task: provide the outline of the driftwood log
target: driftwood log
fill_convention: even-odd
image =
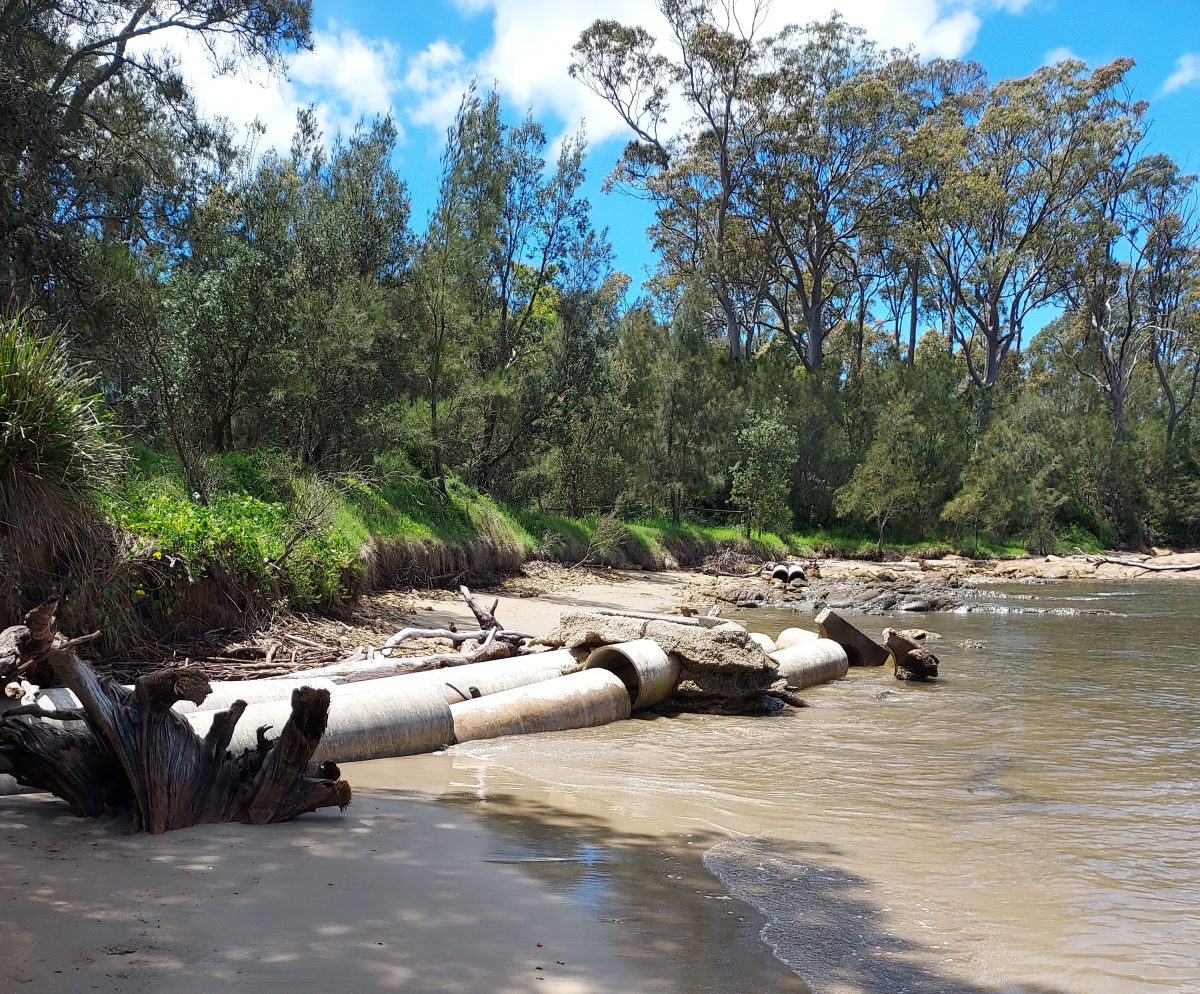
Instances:
[[[896,679],[903,681],[924,681],[938,676],[939,661],[936,655],[916,641],[894,629],[888,628],[882,632],[888,649],[894,661]]]
[[[31,704],[0,712],[0,772],[10,773],[21,785],[46,790],[65,800],[74,814],[87,818],[129,810],[132,830],[159,833],[200,823],[241,822],[258,824],[290,820],[307,811],[334,805],[344,809],[351,797],[350,787],[332,767],[317,777],[307,776],[310,760],[325,730],[330,698],[328,690],[303,687],[293,691],[291,713],[277,740],[267,740],[268,725],[257,729],[257,747],[232,756],[227,748],[246,703],[239,701],[217,715],[208,734],[201,739],[184,717],[171,709],[177,701],[203,702],[211,687],[201,672],[188,668],[160,670],[139,678],[131,691],[96,673],[65,642],[44,655],[56,680],[73,692],[82,707],[63,711],[45,711]],[[9,629],[0,638],[13,645],[30,637]],[[52,612],[45,624],[52,643],[55,639]],[[59,727],[55,721],[70,721],[70,727]]]
[[[1096,556],[1081,553],[1086,561],[1091,564],[1098,565],[1109,564],[1145,570],[1167,572],[1167,571],[1182,572],[1200,570],[1200,562],[1166,564],[1152,563],[1142,561],[1103,556]]]
[[[0,688],[24,680],[40,686],[54,682],[55,676],[49,664],[49,655],[52,649],[75,645],[98,638],[98,632],[69,641],[55,629],[55,620],[58,598],[49,598],[26,613],[22,624],[9,627],[0,633]]]
[[[516,654],[521,644],[534,638],[533,634],[504,628],[494,616],[499,600],[494,600],[490,608],[483,607],[470,592],[469,588],[464,585],[460,588],[460,594],[476,619],[479,626],[478,630],[460,631],[452,626],[448,628],[428,628],[406,627],[388,638],[379,651],[383,656],[389,656],[392,650],[406,641],[414,639],[447,640],[458,646],[471,642],[482,643],[471,648],[476,650],[493,643],[498,643],[484,655],[464,662],[481,661],[481,658],[496,659]],[[436,668],[436,665],[423,668]]]
[[[271,679],[287,679],[321,677],[339,684],[356,682],[459,666],[474,663],[506,659],[516,655],[512,644],[485,638],[483,644],[467,651],[456,653],[440,653],[418,657],[376,658],[368,660],[342,662],[303,671],[299,673],[287,673]]]

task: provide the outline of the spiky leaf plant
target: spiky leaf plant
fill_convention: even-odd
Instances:
[[[0,320],[0,623],[15,623],[24,604],[87,576],[98,553],[112,545],[111,531],[97,510],[96,497],[113,483],[123,461],[123,449],[106,416],[103,402],[92,381],[70,366],[60,338],[33,334],[19,316]]]

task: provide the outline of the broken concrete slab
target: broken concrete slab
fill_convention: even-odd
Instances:
[[[846,651],[850,666],[883,666],[889,658],[888,650],[874,641],[861,631],[833,611],[826,609],[816,616],[819,637],[831,639],[841,645]]]

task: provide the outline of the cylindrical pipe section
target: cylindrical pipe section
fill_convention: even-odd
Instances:
[[[787,579],[789,583],[797,580],[806,580],[806,574],[803,567],[798,564],[791,564],[788,568],[788,572]]]
[[[651,639],[640,639],[634,641],[599,647],[588,656],[586,669],[604,669],[616,674],[627,688],[633,710],[642,710],[653,706],[670,697],[680,676],[680,665],[666,654],[658,643]]]
[[[298,676],[294,678],[213,682],[212,692],[199,707],[187,702],[178,702],[174,708],[182,713],[204,710],[225,709],[238,698],[254,704],[270,701],[290,701],[292,690],[300,686],[323,687],[339,695],[348,694],[389,695],[397,691],[437,688],[449,704],[549,679],[582,669],[582,664],[566,649],[504,659],[424,671],[345,684],[340,684],[327,678]]]
[[[782,677],[786,678],[789,686],[801,689],[842,678],[848,673],[848,659],[845,650],[837,643],[827,639],[814,639],[768,654],[775,662]]]
[[[7,773],[0,773],[0,797],[22,794],[44,792],[36,788],[22,786],[15,779],[15,778]]]
[[[352,694],[332,692],[327,727],[313,758],[313,762],[333,761],[338,763],[430,752],[453,741],[453,725],[448,704],[436,689],[417,688],[382,694]],[[259,703],[249,706],[238,722],[229,748],[234,754],[256,745],[256,729],[263,725],[272,725],[272,737],[279,735],[291,712],[291,704],[288,700]],[[185,716],[200,735],[206,734],[216,711],[198,711]]]
[[[795,645],[802,644],[813,641],[819,638],[818,633],[799,628],[789,628],[782,631],[774,642],[774,649],[785,649]]]
[[[211,681],[211,692],[199,706],[189,701],[178,701],[173,707],[178,713],[227,709],[235,700],[245,700],[249,705],[274,701],[290,701],[293,690],[302,687],[326,688],[332,691],[337,686],[333,681],[319,677],[305,678],[301,676],[296,678],[235,681]]]
[[[788,583],[790,570],[788,563],[777,564],[772,570],[771,575],[772,580],[779,580]]]
[[[505,736],[591,727],[626,718],[631,714],[630,697],[625,685],[617,675],[604,669],[591,669],[531,685],[452,705],[448,708],[452,716],[454,740],[459,743]]]
[[[777,647],[774,640],[768,635],[758,632],[750,632],[750,638],[759,645],[768,653],[775,651]]]
[[[448,704],[490,695],[549,680],[581,670],[584,666],[569,650],[561,649],[523,656],[451,667],[342,685],[338,687],[337,694],[389,694],[399,690],[420,688],[440,692]]]
[[[34,703],[45,711],[55,711],[72,710],[81,707],[79,700],[70,690],[64,687],[40,688],[35,696]],[[64,730],[85,727],[86,723],[82,720],[68,721],[60,721],[51,719],[56,726]]]

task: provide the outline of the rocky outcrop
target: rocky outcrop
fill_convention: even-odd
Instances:
[[[850,610],[875,615],[893,612],[922,613],[959,610],[968,611],[995,609],[986,602],[1005,597],[993,584],[1063,580],[1200,579],[1200,553],[1174,553],[1159,549],[1155,555],[1126,554],[1096,557],[1086,555],[1027,557],[1010,560],[972,560],[950,554],[940,558],[881,563],[833,560],[805,561],[805,578],[784,580],[783,575],[792,576],[794,564],[766,563],[756,581],[716,581],[701,596],[744,607],[788,606],[805,613],[826,610]],[[1108,612],[1098,609],[1078,612],[1103,614]]]
[[[922,681],[937,678],[939,670],[939,661],[936,655],[916,641],[894,629],[885,628],[882,634],[894,662],[896,679],[903,681]]]

